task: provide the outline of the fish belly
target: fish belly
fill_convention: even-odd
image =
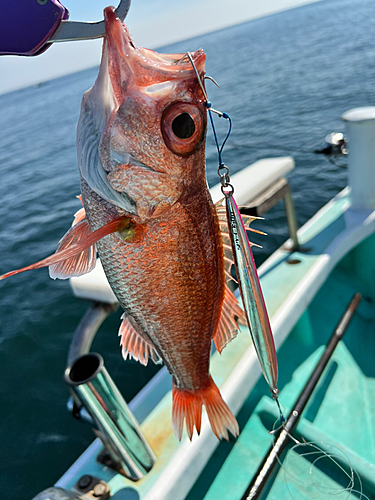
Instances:
[[[217,329],[224,297],[224,272],[223,253],[218,220],[206,185],[200,191],[181,199],[159,217],[142,224],[135,224],[127,231],[106,236],[97,245],[102,264],[111,287],[127,315],[132,317],[145,339],[151,342],[171,373],[176,387],[193,391],[207,385],[211,340]],[[90,226],[94,230],[121,214],[114,206],[107,203],[83,183],[82,194]]]

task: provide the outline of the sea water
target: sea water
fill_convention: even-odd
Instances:
[[[306,222],[313,214],[346,185],[345,159],[338,159],[338,166],[312,151],[320,148],[325,135],[333,131],[345,131],[339,116],[354,106],[375,105],[375,4],[373,0],[328,0],[249,22],[163,48],[164,52],[186,52],[203,47],[207,54],[207,73],[219,82],[220,90],[207,81],[208,93],[214,107],[231,115],[234,129],[222,156],[233,173],[263,157],[293,156],[297,166],[289,176],[299,224]],[[0,481],[2,499],[26,500],[56,481],[92,440],[93,436],[89,427],[73,419],[65,409],[68,392],[62,378],[72,332],[91,303],[73,298],[68,281],[50,280],[47,269],[22,274],[0,283]],[[97,72],[95,68],[0,96],[0,273],[32,263],[54,252],[58,241],[71,224],[73,213],[81,207],[75,196],[80,192],[75,146],[75,131],[82,93],[94,83]],[[120,310],[105,321],[92,347],[104,356],[107,368],[129,401],[157,369],[152,363],[146,368],[133,361],[122,362],[117,333],[120,320]],[[255,237],[264,250],[255,250],[258,264],[289,237],[282,205],[278,204],[257,227],[269,233],[267,237]],[[211,130],[207,142],[207,174],[210,185],[217,183],[217,158]],[[227,125],[224,119],[215,118],[220,138],[225,136]]]

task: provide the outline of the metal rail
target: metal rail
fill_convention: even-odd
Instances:
[[[95,302],[91,308],[86,311],[75,331],[70,345],[67,363],[69,365],[78,358],[83,355],[89,353],[92,343],[99,328],[104,321],[109,315],[117,310],[119,304],[111,304],[100,302]]]
[[[300,250],[297,232],[298,228],[290,187],[287,180],[283,177],[279,179],[254,199],[247,203],[245,207],[241,207],[241,213],[248,215],[261,216],[268,211],[281,200],[283,200],[285,209],[290,236],[292,240],[292,244],[291,251],[296,251]]]

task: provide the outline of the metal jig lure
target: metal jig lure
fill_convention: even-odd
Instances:
[[[262,371],[273,397],[278,405],[281,420],[285,421],[278,401],[278,392],[277,383],[278,373],[276,352],[270,323],[252,253],[240,212],[234,198],[234,188],[230,183],[229,168],[222,162],[221,153],[231,131],[231,120],[228,114],[213,109],[209,100],[203,84],[190,53],[188,51],[187,55],[193,67],[205,100],[212,126],[219,157],[219,164],[218,173],[220,178],[222,194],[224,194],[228,226],[228,230],[230,237],[234,262],[239,288],[247,319],[249,330]],[[212,112],[229,120],[230,127],[227,135],[220,148],[217,138],[212,116]]]

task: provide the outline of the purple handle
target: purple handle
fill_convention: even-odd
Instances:
[[[19,0],[15,1],[7,1],[2,7],[2,12],[0,18],[0,55],[8,54],[30,56],[37,55],[45,51],[51,45],[47,43],[56,30],[59,26],[61,21],[69,18],[69,11],[57,0]]]

